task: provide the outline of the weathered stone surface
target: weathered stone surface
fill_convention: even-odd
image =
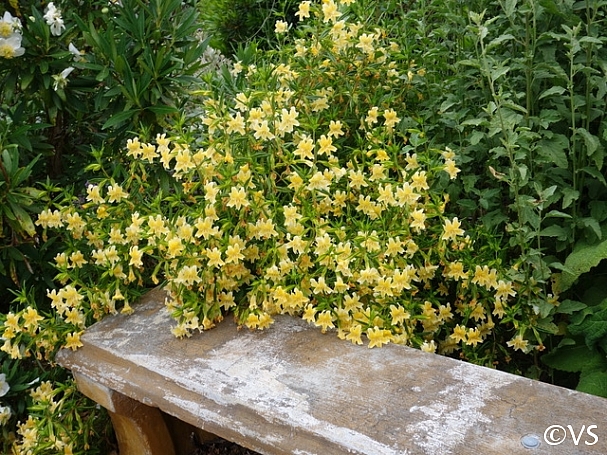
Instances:
[[[482,367],[400,346],[389,345],[380,349],[370,349],[339,340],[332,334],[322,334],[297,318],[277,317],[275,325],[265,331],[239,330],[227,320],[212,330],[181,341],[169,332],[169,318],[163,306],[164,293],[154,290],[141,300],[132,316],[117,315],[106,319],[90,328],[82,338],[84,347],[75,352],[62,350],[57,358],[62,365],[96,383],[219,436],[264,454],[366,454],[370,455],[441,454],[603,454],[607,453],[607,400]],[[599,426],[582,434],[576,445],[570,433],[561,445],[548,445],[543,434],[550,425],[560,425],[567,433],[569,424],[576,434],[592,425]],[[540,447],[526,450],[520,441],[526,435],[535,435]],[[565,436],[558,427],[554,438]]]

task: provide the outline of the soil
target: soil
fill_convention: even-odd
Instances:
[[[189,455],[259,455],[258,453],[228,441],[219,438],[210,441],[200,442],[196,437],[192,441],[195,448]]]

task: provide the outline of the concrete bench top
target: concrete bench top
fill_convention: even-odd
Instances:
[[[323,334],[298,318],[278,316],[273,326],[264,331],[238,330],[233,322],[225,320],[214,329],[184,340],[175,339],[169,330],[171,321],[164,307],[164,292],[156,290],[146,295],[134,308],[135,314],[111,316],[89,328],[82,337],[83,347],[76,351],[60,351],[57,361],[72,371],[76,377],[131,398],[219,436],[264,454],[366,454],[371,455],[444,454],[607,454],[607,400],[483,367],[397,345],[371,349],[340,340],[333,334]],[[578,439],[576,444],[568,425]],[[553,444],[564,436],[562,444]]]

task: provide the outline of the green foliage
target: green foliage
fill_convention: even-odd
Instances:
[[[203,114],[148,143],[144,137],[127,141],[127,169],[96,163],[100,178],[91,179],[85,194],[68,195],[64,203],[41,212],[37,225],[62,232],[68,249],[55,258],[61,288],[48,293],[57,311],[35,338],[37,344],[54,337],[72,349],[78,347],[80,331],[89,323],[109,313],[130,312],[130,305],[146,282],[163,282],[170,295],[168,306],[178,323],[173,332],[180,337],[214,326],[230,312],[251,329],[268,327],[277,312],[300,316],[324,330],[337,328],[339,336],[362,345],[364,335],[372,347],[393,341],[444,353],[461,352],[461,356],[477,363],[505,365],[514,349],[527,353],[543,341],[540,332],[553,329],[543,308],[538,318],[536,306],[552,307],[538,286],[529,280],[503,252],[502,246],[481,228],[462,222],[452,212],[447,191],[460,172],[457,151],[432,148],[418,121],[407,112],[404,102],[417,99],[425,74],[400,47],[397,36],[390,36],[368,18],[383,15],[370,4],[349,5],[327,2],[299,11],[306,21],[290,37],[286,26],[281,32],[282,46],[275,51],[248,54],[223,73],[220,89],[198,91]],[[22,331],[11,340],[13,346],[31,342]],[[17,316],[23,321],[32,309],[26,308]]]
[[[188,90],[196,88],[197,77],[202,69],[201,57],[207,47],[199,35],[198,15],[193,5],[177,0],[154,0],[150,1],[126,0],[119,6],[115,5],[112,12],[102,16],[90,15],[87,19],[74,16],[88,49],[81,67],[86,70],[88,81],[95,81],[98,89],[90,101],[93,112],[99,115],[94,121],[101,128],[107,143],[122,144],[129,131],[145,129],[154,136],[166,123],[166,119],[181,112],[187,99]]]
[[[580,373],[579,383],[576,390],[607,398],[607,358],[604,351],[597,349],[588,349],[584,346],[576,346],[566,345],[542,357],[542,361],[549,367],[568,372]]]
[[[199,7],[201,14],[201,26],[211,38],[210,44],[225,55],[231,56],[236,53],[242,48],[254,42],[261,48],[268,48],[274,46],[277,42],[275,31],[275,23],[277,19],[283,19],[292,24],[296,23],[294,14],[297,9],[298,1],[294,0],[200,0]]]
[[[0,61],[0,322],[2,329],[2,362],[10,364],[8,379],[10,385],[9,406],[0,403],[4,411],[10,408],[10,422],[2,421],[2,453],[32,449],[26,444],[36,443],[35,453],[108,453],[103,442],[107,417],[79,394],[64,372],[51,362],[59,344],[51,334],[65,329],[66,321],[50,318],[47,338],[36,336],[46,328],[39,324],[40,315],[53,313],[48,291],[56,286],[55,271],[48,268],[60,250],[65,248],[59,236],[43,236],[33,221],[42,205],[53,204],[57,181],[80,189],[96,166],[100,150],[106,150],[107,160],[120,169],[120,157],[107,151],[117,151],[116,140],[122,144],[127,132],[136,130],[154,134],[173,116],[181,115],[191,90],[197,88],[206,44],[197,34],[199,24],[194,2],[127,0],[109,3],[105,0],[60,1],[23,0],[0,4],[0,29],[3,37]],[[32,373],[47,381],[48,399],[35,401],[23,396],[36,391],[29,378]],[[81,329],[78,323],[71,326],[75,341]],[[23,342],[19,346],[11,341],[18,333]]]
[[[569,290],[580,276],[590,271],[599,264],[602,260],[607,259],[607,240],[603,240],[596,244],[590,243],[586,241],[579,241],[575,246],[572,252],[567,257],[564,264],[564,269],[562,273],[556,277],[556,286],[560,293]]]

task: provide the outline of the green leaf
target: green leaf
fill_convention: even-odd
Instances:
[[[578,199],[580,195],[579,191],[575,190],[572,188],[564,188],[562,189],[563,195],[562,208],[565,209],[571,205],[572,203]]]
[[[563,241],[567,239],[568,234],[568,230],[558,225],[552,225],[540,231],[539,235],[545,237],[555,237],[559,240]]]
[[[576,301],[567,299],[561,302],[557,308],[556,312],[562,314],[570,314],[587,308],[587,305],[581,302]]]
[[[571,254],[566,258],[565,263],[566,268],[572,272],[563,272],[561,276],[560,289],[561,292],[570,289],[573,284],[582,274],[587,272],[599,264],[602,260],[607,258],[607,240],[603,240],[597,244],[589,244],[583,241],[578,243]]]
[[[598,396],[607,398],[607,371],[598,369],[596,370],[583,370],[578,384],[576,390]],[[607,370],[607,362],[605,367]]]
[[[599,139],[595,136],[590,133],[584,128],[578,128],[577,131],[579,135],[583,137],[587,150],[587,156],[592,156],[597,149],[600,145]]]
[[[566,91],[565,87],[558,86],[554,86],[549,89],[545,90],[539,97],[540,100],[546,97],[553,95],[561,95]]]
[[[607,336],[607,308],[605,305],[601,305],[595,312],[596,307],[593,307],[591,313],[586,315],[582,321],[576,324],[571,324],[567,327],[570,333],[575,336],[579,335],[584,337],[586,345],[591,348],[601,339]]]
[[[566,213],[555,210],[552,210],[546,214],[545,217],[546,218],[566,218],[570,219],[573,217],[572,216]]]
[[[569,145],[569,141],[567,137],[561,134],[557,134],[552,137],[543,139],[539,141],[535,148],[536,153],[537,153],[549,163],[553,163],[560,168],[567,169],[569,164],[567,152]]]
[[[509,18],[513,16],[516,10],[517,6],[517,0],[504,0],[506,1],[502,4],[504,11],[505,15]]]
[[[599,368],[605,361],[604,356],[598,351],[589,349],[585,346],[575,345],[577,346],[566,346],[555,350],[543,356],[541,359],[543,363],[552,368],[568,372],[579,372],[588,368]]]
[[[139,112],[139,110],[127,110],[114,115],[109,118],[102,127],[102,129],[106,129],[112,127],[121,123],[131,118]]]
[[[158,105],[160,106],[154,106],[148,107],[145,109],[154,112],[152,113],[163,115],[167,115],[174,114],[179,112],[179,110],[174,107],[168,106],[162,106]]]
[[[597,169],[593,167],[585,167],[579,170],[590,175],[598,180],[604,185],[607,186],[607,181],[605,180],[605,176]]]
[[[594,233],[597,237],[598,239],[602,239],[602,231],[600,226],[598,222],[593,218],[590,217],[580,218],[580,224],[586,228],[590,228]]]
[[[11,208],[15,216],[16,220],[19,224],[23,231],[27,233],[30,236],[34,236],[36,233],[35,227],[29,214],[21,207],[17,205],[11,203]]]

